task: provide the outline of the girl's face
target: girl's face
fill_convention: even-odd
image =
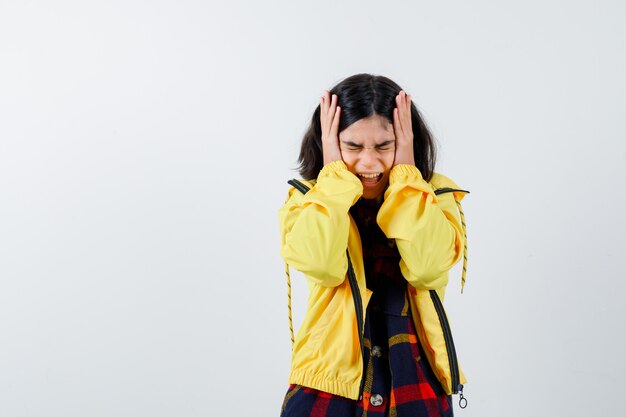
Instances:
[[[354,123],[339,133],[339,141],[342,158],[349,170],[359,178],[363,185],[363,199],[374,199],[382,196],[389,183],[389,173],[393,165],[395,157],[395,136],[393,126],[387,119],[379,115],[373,115]]]

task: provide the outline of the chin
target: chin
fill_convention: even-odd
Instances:
[[[362,198],[365,199],[377,199],[383,195],[383,192],[377,192],[371,191],[369,192],[365,192],[362,194]]]

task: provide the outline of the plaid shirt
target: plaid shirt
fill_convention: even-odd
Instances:
[[[407,282],[401,274],[399,266],[400,256],[393,240],[388,240],[376,223],[376,215],[382,201],[360,199],[350,210],[357,224],[362,242],[367,286],[373,293],[367,308],[364,333],[365,381],[362,399],[357,401],[298,385],[290,385],[283,403],[281,417],[354,417],[358,416],[379,417],[385,416],[396,417],[429,417],[453,415],[451,397],[446,395],[432,371],[427,360],[421,356],[421,349],[410,313],[406,289]]]

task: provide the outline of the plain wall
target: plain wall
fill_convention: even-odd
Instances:
[[[458,416],[625,416],[624,295],[626,140],[626,5],[619,1],[433,2],[373,2],[37,1],[0,1],[0,416],[277,416],[287,387],[290,353],[284,269],[279,253],[278,210],[285,198],[303,133],[323,91],[353,73],[367,72],[391,77],[412,95],[439,142],[438,170],[472,193],[462,201],[467,223],[469,254],[466,291],[460,296],[460,264],[453,269],[446,300],[461,363],[469,381],[464,392],[470,403]],[[307,289],[300,274],[293,273],[296,324],[301,320]]]

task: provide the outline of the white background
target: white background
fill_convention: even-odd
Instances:
[[[470,403],[458,416],[613,416],[626,414],[624,340],[626,127],[626,7],[622,1],[291,2],[121,1],[0,1],[0,416],[277,416],[286,390],[290,350],[283,265],[280,258],[277,213],[293,176],[300,140],[323,90],[357,72],[387,75],[412,94],[441,145],[437,169],[471,192],[463,202],[468,228],[469,261],[465,294],[459,295],[460,263],[452,272],[446,303],[462,365],[469,379],[465,393]],[[296,322],[302,317],[307,292],[301,276],[293,274]]]

